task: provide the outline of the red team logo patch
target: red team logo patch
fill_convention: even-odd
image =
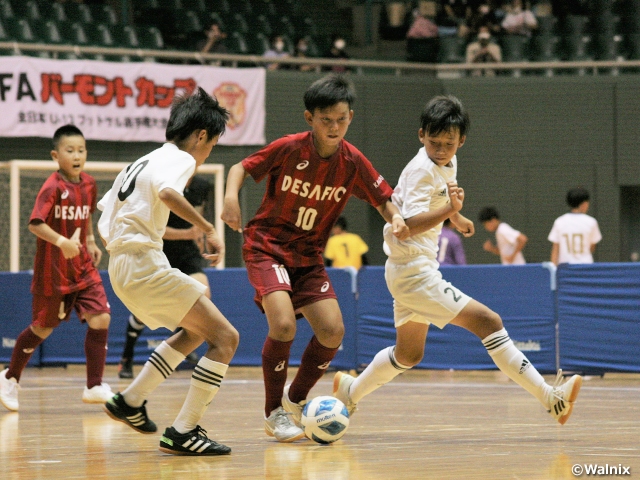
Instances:
[[[230,117],[226,127],[233,129],[237,128],[244,122],[246,113],[246,99],[247,95],[245,90],[235,83],[227,82],[229,83],[223,83],[219,86],[213,92],[220,104],[230,112]]]

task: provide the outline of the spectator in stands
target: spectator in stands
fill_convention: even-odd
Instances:
[[[466,265],[466,256],[460,235],[452,227],[452,222],[447,218],[444,222],[438,241],[438,255],[437,260],[440,265]]]
[[[289,53],[285,49],[286,44],[282,35],[278,34],[274,34],[272,37],[270,42],[271,48],[263,54],[264,57],[273,58],[286,58],[290,56]],[[284,68],[284,66],[279,63],[271,63],[267,65],[267,70],[275,70]]]
[[[294,57],[299,58],[308,58],[309,45],[307,39],[304,37],[300,37],[296,42],[294,53]],[[306,64],[294,65],[300,71],[312,71],[316,68],[312,65]]]
[[[201,53],[219,53],[223,54],[227,53],[227,48],[223,40],[228,36],[225,32],[223,32],[217,22],[212,22],[209,28],[204,33],[204,37],[197,42],[196,49]],[[220,65],[221,61],[214,61],[210,64]]]
[[[470,0],[441,0],[441,8],[436,20],[439,30],[440,35],[457,35],[465,38],[468,32],[467,22],[472,13]]]
[[[413,21],[407,33],[406,37],[415,39],[434,38],[438,37],[438,27],[435,22],[435,17],[437,13],[437,6],[435,2],[421,2],[419,8],[413,9]]]
[[[346,41],[343,36],[335,33],[332,37],[332,44],[330,49],[326,56],[333,59],[350,59],[349,55],[345,52],[346,45]],[[325,69],[338,73],[343,73],[347,72],[351,70],[351,68],[344,65],[334,65]]]
[[[477,36],[481,26],[487,26],[492,35],[497,35],[501,33],[501,21],[498,17],[492,1],[486,0],[481,2],[471,16],[468,23],[469,35]]]
[[[587,214],[590,204],[589,192],[581,186],[568,191],[566,199],[571,211],[557,218],[547,239],[552,243],[551,261],[556,265],[560,263],[593,263],[593,256],[596,246],[602,239],[597,220]]]
[[[528,36],[530,36],[534,30],[538,28],[538,23],[536,18],[529,8],[523,8],[523,4],[522,0],[512,0],[510,7],[502,23],[502,28],[509,34]]]
[[[491,41],[492,36],[488,26],[481,26],[477,36],[477,40],[469,44],[466,49],[466,59],[467,63],[490,63],[502,61],[502,56],[501,47],[497,44]],[[479,69],[472,71],[472,76],[495,76],[495,70],[491,69]]]
[[[479,216],[480,221],[488,232],[495,232],[497,244],[496,246],[491,240],[486,240],[483,246],[484,250],[499,256],[503,265],[513,265],[526,263],[522,250],[528,241],[526,236],[506,223],[501,221],[498,211],[493,207],[485,207],[480,211]]]
[[[344,217],[340,216],[331,231],[332,235],[327,242],[324,253],[325,261],[325,265],[340,268],[354,267],[357,271],[364,265],[369,264],[366,254],[369,248],[362,238],[358,235],[347,231],[347,223]]]

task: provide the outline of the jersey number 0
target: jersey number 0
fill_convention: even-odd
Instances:
[[[139,174],[146,166],[149,162],[149,160],[145,160],[135,165],[133,164],[129,165],[126,170],[126,174],[123,182],[118,192],[118,200],[123,201],[134,191],[135,187],[136,179]]]

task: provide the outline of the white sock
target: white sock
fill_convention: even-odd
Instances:
[[[400,364],[395,358],[394,351],[396,346],[392,346],[378,352],[372,361],[366,368],[353,382],[350,387],[349,394],[352,402],[356,403],[369,394],[392,380],[398,375],[411,368],[411,367]]]
[[[154,350],[140,373],[129,386],[122,393],[125,401],[129,406],[138,407],[142,405],[144,401],[152,391],[166,379],[185,358],[183,354],[174,349],[164,341]]]
[[[482,342],[491,357],[500,370],[516,383],[521,386],[539,400],[545,408],[549,409],[549,395],[551,391],[551,386],[546,383],[544,379],[526,357],[513,343],[506,330],[504,328],[486,337]]]
[[[192,430],[197,426],[220,387],[221,382],[227,370],[228,365],[214,361],[202,356],[196,366],[191,378],[191,385],[184,403],[181,410],[173,424],[173,428],[180,433],[186,433]]]

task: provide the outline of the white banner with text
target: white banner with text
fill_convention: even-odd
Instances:
[[[81,60],[52,60],[13,56],[0,58],[0,137],[51,137],[58,127],[70,123],[80,128],[87,139],[115,141],[148,141],[163,142],[171,104],[174,97],[200,87],[217,98],[221,104],[230,111],[230,117],[225,134],[220,138],[220,145],[265,145],[265,70],[261,68],[246,68],[240,69],[208,66],[170,65],[144,62],[134,63],[117,63]]]

